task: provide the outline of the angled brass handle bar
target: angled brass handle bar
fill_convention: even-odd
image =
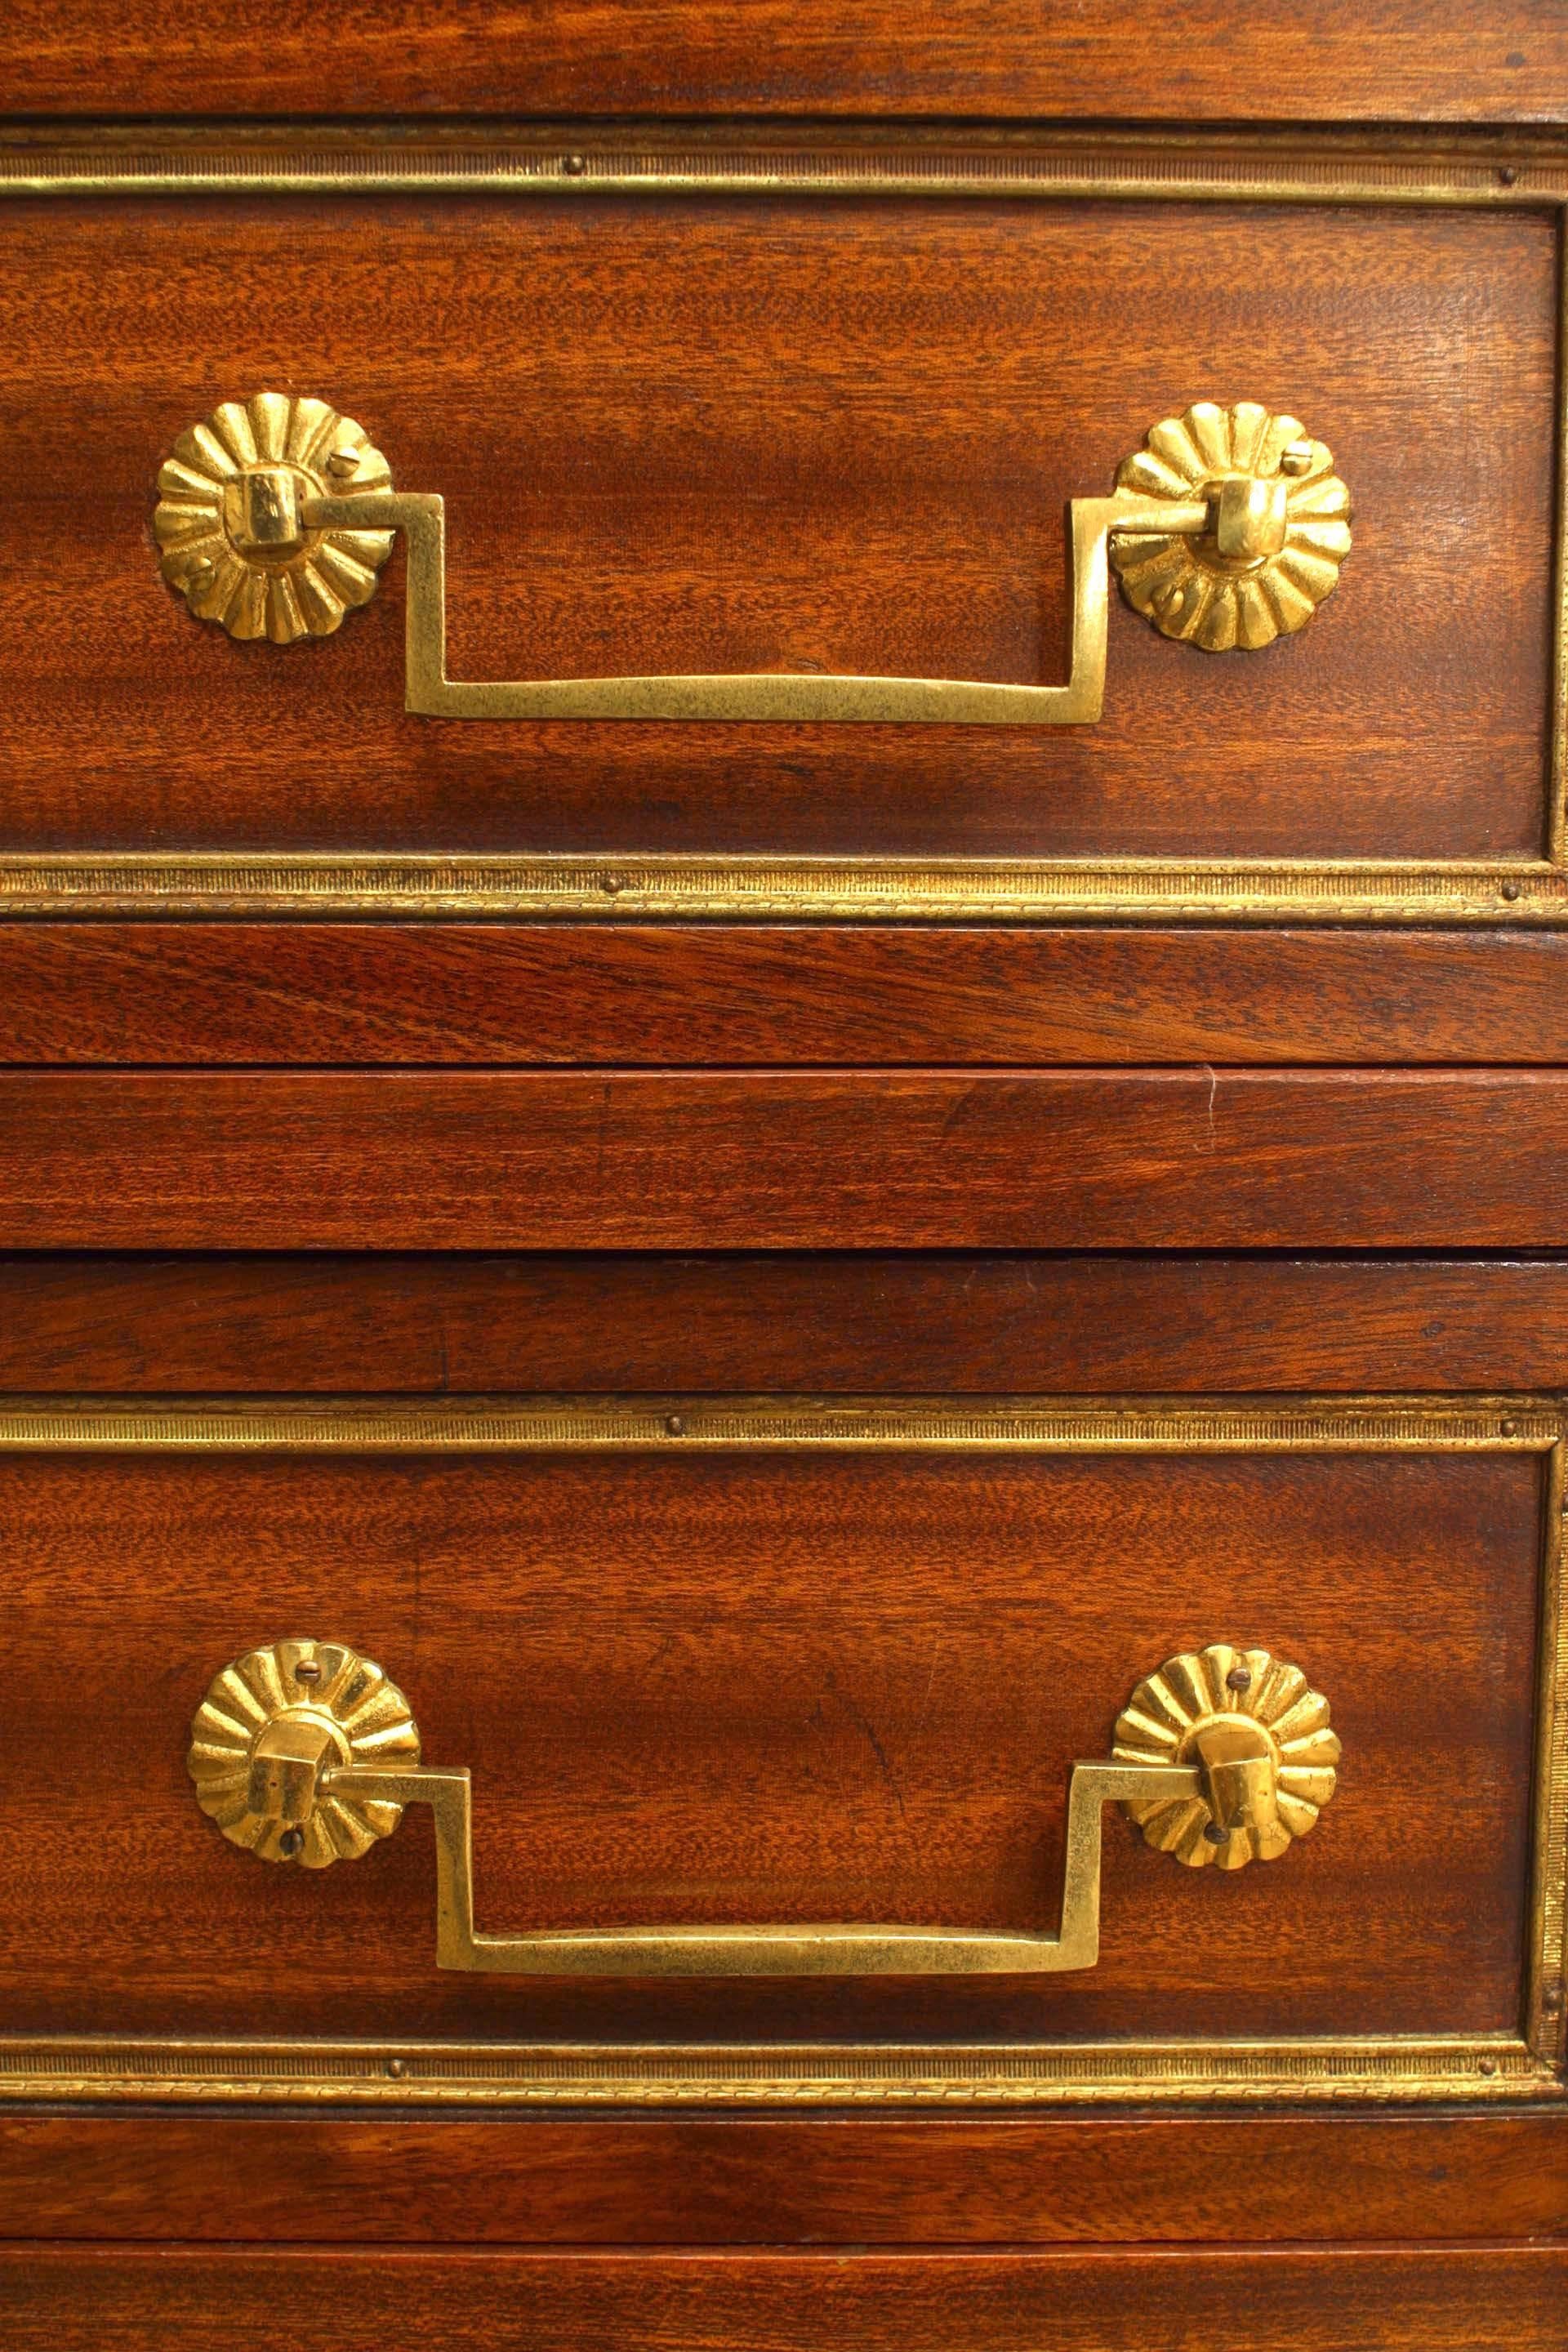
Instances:
[[[336,1768],[320,1776],[322,1796],[387,1804],[427,1803],[434,1814],[437,1853],[437,1964],[443,1969],[509,1975],[643,1977],[827,1976],[1043,1974],[1090,1969],[1099,1958],[1102,1808],[1113,1801],[1171,1801],[1201,1793],[1197,1768],[1124,1765],[1107,1761],[1076,1763],[1069,1782],[1062,1919],[1057,1936],[861,1924],[634,1927],[500,1936],[475,1931],[474,1919],[470,1775],[465,1770]]]
[[[442,719],[772,722],[796,721],[1064,725],[1097,722],[1103,709],[1108,634],[1110,536],[1116,532],[1202,534],[1211,524],[1207,502],[1177,503],[1126,495],[1071,501],[1073,593],[1070,676],[1068,684],[1048,687],[958,680],[789,673],[658,675],[513,682],[450,680],[446,673],[445,500],[436,496],[384,493],[306,499],[300,509],[304,529],[360,534],[403,530],[407,544],[405,624],[406,709]]]
[[[386,461],[359,426],[318,400],[263,392],[247,403],[229,402],[181,436],[160,469],[153,530],[163,575],[200,619],[219,623],[232,636],[284,642],[333,634],[349,610],[370,601],[397,530],[406,537],[405,709],[426,718],[483,719],[1082,725],[1099,720],[1103,708],[1111,560],[1130,602],[1163,633],[1215,651],[1259,647],[1303,626],[1333,584],[1349,545],[1349,498],[1326,446],[1258,403],[1200,404],[1151,429],[1146,446],[1122,463],[1113,495],[1071,500],[1072,612],[1070,672],[1065,686],[797,672],[622,676],[520,681],[455,681],[447,675],[444,499],[395,490]]]
[[[879,1924],[635,1926],[501,1936],[477,1931],[474,1920],[471,1784],[468,1770],[425,1768],[409,1703],[378,1666],[341,1643],[292,1639],[247,1653],[216,1676],[193,1720],[186,1764],[202,1809],[231,1841],[267,1861],[318,1869],[361,1855],[395,1831],[410,1803],[432,1808],[437,1850],[437,1965],[448,1969],[508,1975],[674,1977],[1047,1974],[1090,1969],[1098,1963],[1103,1806],[1121,1802],[1151,1844],[1185,1863],[1233,1868],[1278,1856],[1311,1828],[1333,1791],[1340,1749],[1324,1701],[1300,1670],[1263,1652],[1221,1644],[1174,1659],[1140,1684],[1119,1720],[1113,1758],[1074,1764],[1069,1775],[1061,1921],[1055,1936]]]

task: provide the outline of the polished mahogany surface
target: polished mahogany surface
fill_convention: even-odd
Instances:
[[[1178,18],[1122,0],[1079,0],[1072,9],[1043,11],[1023,0],[952,0],[943,7],[827,0],[763,0],[742,10],[707,0],[500,0],[479,9],[463,0],[366,0],[335,27],[329,60],[307,21],[225,0],[188,0],[174,20],[153,0],[13,0],[0,40],[12,105],[19,113],[449,114],[726,114],[1187,120],[1500,123],[1560,122],[1568,111],[1568,39],[1554,0],[1510,0],[1479,8],[1463,0],[1424,0],[1373,16],[1352,0],[1287,0],[1261,14],[1219,0],[1184,6]]]
[[[1205,1067],[1146,1071],[37,1071],[0,1074],[0,1233],[12,1246],[38,1249],[333,1250],[478,1250],[946,1249],[1557,1248],[1568,1238],[1562,1171],[1568,1139],[1568,1075],[1556,1070],[1228,1070]]]
[[[229,2327],[258,2338],[281,2327],[293,2352],[337,2352],[347,2305],[373,2342],[416,2333],[431,2352],[521,2352],[543,2341],[555,2352],[602,2352],[605,2345],[649,2344],[670,2352],[818,2352],[825,2336],[864,2352],[951,2352],[956,2336],[968,2352],[1103,2352],[1107,2343],[1136,2342],[1147,2352],[1184,2352],[1214,2331],[1216,2312],[1248,2352],[1559,2352],[1568,2257],[1560,2243],[1501,2247],[1278,2247],[1184,2252],[1013,2252],[545,2253],[334,2247],[281,2253],[246,2250],[9,2247],[0,2257],[0,2313],[27,2352],[143,2352],[151,2333],[170,2352],[207,2352],[215,2310]]]
[[[1568,1060],[1568,935],[1547,932],[809,925],[805,924],[31,922],[0,929],[0,1063],[21,1066],[615,1066],[984,1065],[1550,1065]]]
[[[0,1378],[12,1394],[644,1392],[903,1395],[1552,1391],[1568,1359],[1568,1261],[1146,1255],[706,1253],[678,1257],[595,1251],[567,1255],[363,1253],[207,1256],[16,1255],[0,1258]]]

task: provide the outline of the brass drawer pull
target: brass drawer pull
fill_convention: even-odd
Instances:
[[[379,1668],[343,1645],[293,1639],[247,1654],[216,1678],[194,1720],[187,1762],[200,1805],[231,1840],[267,1860],[318,1868],[362,1854],[396,1828],[406,1804],[428,1803],[434,1815],[437,1855],[437,1965],[450,1969],[518,1975],[668,1977],[1044,1974],[1093,1968],[1099,1957],[1102,1807],[1120,1801],[1152,1843],[1186,1862],[1233,1867],[1276,1856],[1311,1827],[1333,1791],[1340,1743],[1329,1727],[1329,1707],[1299,1671],[1264,1652],[1221,1645],[1174,1659],[1141,1683],[1120,1723],[1112,1759],[1075,1763],[1069,1775],[1062,1917],[1056,1936],[864,1924],[637,1927],[494,1936],[474,1928],[470,1774],[421,1765],[418,1734],[407,1701]]]
[[[1059,686],[800,673],[614,677],[530,681],[451,681],[446,671],[445,503],[439,496],[395,492],[387,463],[362,429],[318,400],[267,393],[229,404],[182,436],[160,471],[154,528],[163,576],[197,614],[239,637],[286,642],[333,633],[349,609],[370,601],[397,530],[406,535],[405,709],[442,719],[1066,725],[1096,722],[1103,710],[1110,561],[1130,602],[1163,633],[1215,651],[1259,647],[1301,628],[1333,586],[1350,543],[1350,498],[1326,446],[1258,403],[1199,404],[1152,428],[1144,446],[1121,464],[1114,494],[1070,501],[1073,595],[1070,679]]]

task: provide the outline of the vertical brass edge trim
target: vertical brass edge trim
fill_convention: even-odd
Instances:
[[[1556,475],[1552,554],[1552,656],[1549,700],[1547,858],[1558,869],[1568,864],[1568,205],[1566,202],[1557,213],[1557,255],[1558,291]]]
[[[1564,2004],[1568,1976],[1568,1438],[1561,1436],[1549,1455],[1543,1498],[1542,1570],[1539,1643],[1537,1722],[1538,1759],[1532,1811],[1532,1853],[1529,1918],[1531,1941],[1527,1983],[1525,2032],[1528,2044],[1545,2063],[1560,2068],[1568,2046]]]

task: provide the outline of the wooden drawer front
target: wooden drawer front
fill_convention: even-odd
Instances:
[[[13,1407],[5,1418],[10,1664],[26,1699],[0,1727],[5,1820],[28,1876],[0,1932],[11,2094],[683,2100],[1341,2096],[1552,2097],[1561,2036],[1565,1712],[1559,1693],[1558,1409],[1541,1402],[1096,1404],[519,1402]],[[1274,1649],[1326,1693],[1345,1747],[1341,1786],[1313,1836],[1238,1872],[1183,1868],[1108,1813],[1100,1964],[1067,1974],[526,1978],[436,1968],[431,1832],[422,1810],[363,1859],[318,1872],[259,1864],[202,1819],[184,1775],[186,1724],[211,1675],[243,1651],[299,1634],[349,1642],[386,1666],[416,1711],[427,1765],[472,1769],[480,1932],[841,1919],[1051,1934],[1061,1897],[1067,1778],[1075,1759],[1106,1757],[1132,1686],[1174,1654],[1224,1640]]]
[[[1568,1075],[1556,1070],[1233,1071],[24,1071],[0,1074],[0,1243],[22,1250],[994,1250],[1556,1248],[1568,1237],[1561,1170],[1568,1140]]]
[[[349,2244],[302,2252],[7,2248],[0,2256],[0,2315],[18,2352],[140,2352],[153,2339],[171,2352],[207,2352],[217,2310],[238,2333],[310,2352],[337,2352],[347,2308],[367,2342],[418,2339],[438,2352],[575,2352],[652,2340],[665,2352],[811,2352],[826,2338],[854,2352],[940,2352],[958,2339],[972,2352],[1103,2352],[1107,2345],[1133,2340],[1149,2352],[1185,2352],[1213,2330],[1215,2315],[1253,2352],[1558,2352],[1568,2261],[1561,2245],[1497,2249],[1315,2249],[1110,2254],[900,2253],[562,2254],[366,2250]]]
[[[1529,919],[1564,907],[1552,820],[1558,215],[1568,173],[1536,159],[1508,180],[1466,158],[1281,157],[1267,146],[957,149],[802,148],[572,152],[554,139],[502,151],[147,152],[0,154],[0,269],[9,334],[0,388],[0,512],[17,627],[8,642],[4,886],[13,905],[637,912],[1112,913]],[[727,672],[1041,683],[1068,676],[1067,501],[1103,496],[1148,429],[1201,399],[1260,399],[1328,444],[1353,497],[1355,544],[1336,590],[1299,636],[1215,657],[1167,640],[1113,596],[1106,714],[1097,725],[416,717],[405,709],[405,556],[335,637],[298,647],[234,642],[161,583],[149,530],[160,463],[186,427],[268,388],[318,395],[366,428],[403,491],[446,498],[450,667],[468,681]]]
[[[1130,0],[1084,0],[1064,19],[1020,0],[961,0],[913,20],[891,0],[761,0],[740,15],[691,0],[604,11],[577,0],[489,5],[479,16],[455,0],[429,0],[416,12],[380,5],[345,18],[327,58],[302,22],[258,17],[236,0],[190,0],[175,37],[152,0],[12,0],[3,32],[11,104],[26,114],[209,114],[215,107],[214,58],[223,59],[222,110],[234,115],[348,116],[381,112],[470,115],[844,114],[855,117],[951,116],[1287,121],[1305,111],[1314,121],[1562,121],[1568,78],[1568,37],[1551,0],[1429,0],[1395,16],[1371,18],[1352,0],[1283,0],[1262,18],[1227,0],[1204,0],[1184,9],[1179,51],[1166,24]]]

